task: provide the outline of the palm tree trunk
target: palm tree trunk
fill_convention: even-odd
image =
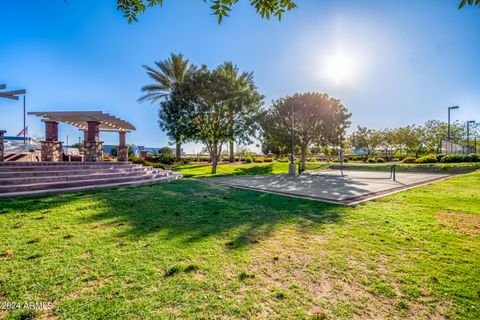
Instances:
[[[234,146],[234,142],[232,141],[231,140],[229,144],[230,150],[230,160],[228,160],[232,163],[236,162],[235,161]]]

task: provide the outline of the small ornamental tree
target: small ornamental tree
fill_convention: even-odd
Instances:
[[[295,144],[300,149],[302,169],[305,169],[306,156],[310,146],[316,143],[324,145],[329,144],[333,144],[338,145],[341,138],[350,124],[349,119],[351,115],[338,99],[331,98],[327,94],[315,93],[303,93],[276,100],[270,109],[266,111],[262,118],[264,137],[273,141],[287,141],[287,137],[291,137],[293,133]],[[292,116],[293,118],[293,132],[292,131]]]
[[[212,159],[212,173],[216,173],[216,169],[222,153],[222,146],[232,139],[232,127],[231,116],[234,115],[235,123],[241,124],[250,123],[250,118],[257,118],[255,110],[259,108],[261,97],[256,91],[242,91],[237,81],[217,70],[211,71],[204,66],[193,74],[173,91],[171,96],[172,104],[176,109],[178,121],[182,121],[181,133],[190,140],[204,143]],[[168,110],[167,107],[160,110]]]
[[[374,154],[377,149],[381,146],[382,142],[382,134],[378,131],[359,126],[358,126],[357,130],[350,135],[349,139],[352,146],[358,149],[361,149],[366,152],[364,161],[367,161],[370,156]]]

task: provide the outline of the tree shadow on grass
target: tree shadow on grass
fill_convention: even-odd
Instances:
[[[92,213],[75,217],[79,224],[89,225],[124,226],[115,233],[115,237],[133,239],[141,239],[157,233],[182,246],[188,246],[215,237],[223,241],[226,249],[240,249],[263,241],[280,225],[295,225],[303,230],[320,227],[324,224],[339,222],[346,208],[341,206],[263,193],[220,186],[216,186],[194,181],[176,181],[178,182],[131,188],[120,188],[21,200],[17,201],[13,208],[5,207],[5,213],[14,212],[24,214],[47,211],[53,207],[58,208],[69,203],[82,210],[96,209]]]

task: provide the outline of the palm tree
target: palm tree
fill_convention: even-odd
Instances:
[[[253,79],[253,72],[242,72],[240,75],[238,67],[231,62],[225,62],[217,68],[217,72],[225,75],[233,79],[239,84],[240,90],[244,90],[250,88],[255,87]],[[235,138],[232,133],[232,137],[229,143],[229,162],[235,162],[234,146]],[[235,114],[231,114],[229,116],[232,128],[233,128]]]
[[[157,68],[157,69],[144,65],[142,66],[146,71],[149,78],[153,80],[153,83],[143,86],[141,90],[145,93],[138,101],[141,102],[148,101],[153,104],[167,98],[176,86],[182,83],[196,68],[193,64],[190,64],[188,59],[185,59],[182,53],[177,54],[171,53],[170,58],[158,62],[154,62]],[[176,148],[176,156],[179,160],[181,156],[181,140],[177,137],[175,138]]]

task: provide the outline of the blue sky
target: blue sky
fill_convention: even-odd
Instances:
[[[214,67],[229,59],[242,69],[254,71],[257,86],[266,97],[266,106],[274,99],[297,92],[314,91],[325,92],[340,99],[352,113],[352,127],[359,125],[380,128],[400,126],[415,123],[420,124],[430,119],[446,119],[446,108],[451,105],[461,105],[454,113],[454,119],[480,121],[480,9],[468,8],[457,10],[458,0],[387,1],[351,0],[297,0],[298,8],[284,16],[283,22],[262,20],[244,0],[240,1],[229,18],[219,25],[206,4],[200,0],[165,1],[164,7],[149,11],[136,23],[129,24],[116,9],[116,0],[93,0],[43,1],[35,0],[9,1],[3,0],[0,11],[0,27],[3,33],[0,48],[0,81],[12,89],[27,88],[27,107],[29,111],[60,110],[102,110],[131,121],[138,129],[127,137],[127,141],[146,146],[164,146],[169,141],[157,126],[157,106],[137,103],[141,86],[149,82],[141,65],[166,58],[170,52],[181,52],[194,63]],[[0,100],[0,128],[14,135],[22,129],[21,102]],[[79,131],[67,125],[60,125],[60,138],[76,142],[81,135]],[[39,119],[29,115],[28,122],[31,135],[41,137],[45,131]],[[117,135],[110,133],[100,136],[106,143],[117,144]],[[185,152],[199,151],[199,145],[188,144]]]

